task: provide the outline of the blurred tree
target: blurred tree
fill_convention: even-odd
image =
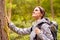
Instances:
[[[40,4],[40,0],[37,0],[37,1],[38,6],[42,6]]]
[[[9,6],[7,10],[7,15],[9,18],[10,20],[11,18],[11,14],[12,4],[12,0],[9,0]]]
[[[6,17],[6,0],[0,0],[0,40],[9,40],[8,30]]]
[[[55,15],[54,14],[53,2],[53,0],[50,0],[51,9],[51,13],[53,20],[54,18]]]

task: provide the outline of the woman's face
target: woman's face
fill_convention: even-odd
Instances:
[[[32,15],[33,18],[37,19],[41,17],[42,17],[42,15],[39,8],[37,7],[36,7],[33,12]]]

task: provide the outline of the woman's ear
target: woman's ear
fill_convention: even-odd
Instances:
[[[43,16],[40,12],[40,17],[42,17]]]

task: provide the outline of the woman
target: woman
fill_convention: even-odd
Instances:
[[[36,19],[35,23],[34,21],[31,27],[22,29],[23,28],[18,28],[11,22],[10,21],[7,17],[9,28],[19,34],[30,34],[30,40],[53,40],[53,37],[49,28],[49,25],[47,24],[46,23],[41,26],[41,29],[40,29],[36,26],[38,23],[45,22],[49,22],[47,21],[46,21],[44,17],[45,13],[44,9],[42,7],[38,6],[34,9],[34,10],[32,14],[32,17]],[[38,37],[38,38],[37,39],[37,37]]]

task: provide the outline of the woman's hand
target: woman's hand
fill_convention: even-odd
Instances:
[[[9,18],[9,17],[6,16],[6,19],[9,24],[11,22]]]
[[[35,29],[35,33],[38,34],[39,34],[41,30],[37,27]]]

